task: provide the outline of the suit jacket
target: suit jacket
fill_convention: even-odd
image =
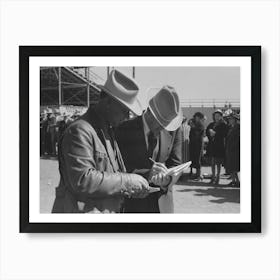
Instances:
[[[89,213],[112,213],[120,211],[123,200],[121,193],[121,177],[119,165],[113,150],[108,132],[108,127],[100,117],[90,108],[86,114],[79,119],[68,126],[60,140],[58,160],[59,160],[60,182],[56,190],[56,196],[52,212],[55,213]]]
[[[141,116],[123,123],[119,128],[116,133],[117,140],[119,145],[126,168],[129,173],[133,172],[139,174],[148,179],[149,173],[152,166],[152,162],[149,159],[144,133],[142,116]],[[168,168],[182,164],[182,132],[181,127],[172,133],[165,130],[161,130],[159,138],[159,150],[155,160],[159,162],[165,163]],[[124,211],[130,213],[158,213],[159,211],[158,203],[159,193],[154,193],[143,199],[126,199],[124,205]]]

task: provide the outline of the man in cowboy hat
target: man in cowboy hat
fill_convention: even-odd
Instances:
[[[130,109],[135,115],[140,115],[142,111],[140,104],[137,98],[138,90],[137,84],[132,80],[117,70],[113,70],[110,74],[105,84],[98,104],[90,106],[87,112],[67,127],[63,135],[60,140],[59,149],[59,160],[60,182],[56,192],[56,197],[52,213],[115,213],[120,212],[124,197],[134,197],[141,198],[148,195],[149,189],[148,183],[143,177],[136,174],[127,174],[125,168],[114,134],[114,128],[128,116]]]
[[[117,131],[117,137],[126,167],[129,172],[140,174],[150,182],[154,183],[156,186],[160,186],[163,192],[167,191],[167,187],[170,182],[171,178],[165,175],[167,172],[167,168],[173,167],[181,164],[182,150],[182,132],[181,130],[182,116],[179,99],[175,89],[169,86],[164,86],[154,97],[150,99],[148,108],[142,115],[137,117],[122,124]],[[158,199],[161,193],[154,193],[141,200],[136,198],[125,199],[124,211],[130,213],[159,213]]]

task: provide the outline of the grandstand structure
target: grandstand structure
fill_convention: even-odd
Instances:
[[[68,106],[70,105],[75,106],[81,106],[88,107],[92,103],[97,102],[101,90],[98,84],[101,84],[102,78],[95,74],[91,67],[40,67],[40,106],[49,106],[53,107]]]
[[[40,99],[41,111],[47,107],[53,107],[57,108],[66,107],[66,108],[73,107],[85,108],[94,103],[98,102],[99,97],[101,90],[100,85],[104,83],[104,79],[96,74],[93,67],[67,67],[40,67]],[[213,112],[217,109],[221,109],[224,111],[230,108],[236,111],[240,112],[240,101],[236,99],[225,100],[225,99],[185,99],[180,101],[185,118],[191,119],[195,112],[202,112],[207,118],[207,123],[211,121]],[[132,71],[132,76],[135,77],[135,70],[133,66]],[[110,68],[107,66],[107,75],[109,74]],[[158,88],[149,88],[154,90]]]

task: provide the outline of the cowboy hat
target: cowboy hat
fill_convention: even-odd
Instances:
[[[50,108],[47,108],[46,112],[48,113],[46,114],[52,114],[53,112],[54,111]]]
[[[157,94],[150,99],[149,104],[149,108],[155,118],[161,126],[165,129],[169,131],[174,131],[179,128],[182,122],[183,115],[180,107],[180,103],[179,98],[174,88],[170,86],[163,86]]]
[[[237,119],[235,120],[240,120],[240,115],[234,112],[233,112],[226,116],[227,119],[232,118]]]
[[[223,114],[222,110],[218,109],[214,111],[213,115],[215,115],[217,113],[221,115],[222,117],[223,115]]]
[[[121,72],[117,70],[113,69],[115,70],[112,70],[109,76],[104,85],[105,86],[100,86],[104,91],[105,92],[124,105],[130,110],[134,113],[139,116],[142,114],[142,108],[141,104],[137,98],[137,95],[139,91],[139,87],[138,86],[134,80],[128,77]]]

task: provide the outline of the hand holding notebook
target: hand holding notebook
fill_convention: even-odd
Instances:
[[[186,170],[191,165],[191,161],[182,164],[168,169],[165,167],[164,173],[155,175],[151,178],[151,182],[155,184],[156,185],[161,185],[166,188],[167,187],[171,186],[177,182],[184,170]],[[154,164],[155,165],[158,163],[154,161],[154,160],[150,158],[150,159]],[[160,181],[162,184],[157,183]],[[159,177],[161,177],[161,180],[159,180]],[[166,182],[167,180],[167,184]]]

